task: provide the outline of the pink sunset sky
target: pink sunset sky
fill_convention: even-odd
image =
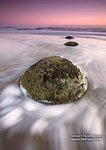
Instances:
[[[3,26],[9,26],[7,25],[16,26],[39,26],[58,25],[106,25],[106,0],[1,0],[0,3],[0,25]]]

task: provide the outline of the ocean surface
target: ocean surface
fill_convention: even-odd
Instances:
[[[27,28],[5,27],[1,27],[0,30],[0,150],[106,150],[106,27],[63,27],[47,27],[33,28],[29,29]],[[70,103],[66,104],[49,106],[37,102],[25,96],[22,92],[19,86],[19,80],[21,76],[26,70],[27,68],[41,59],[52,55],[61,56],[68,59],[78,66],[81,70],[86,76],[88,80],[88,89],[84,96],[80,99],[74,103]],[[66,34],[75,37],[71,41],[79,42],[79,46],[73,47],[66,47],[64,43],[71,40],[65,39]]]
[[[0,33],[21,33],[36,34],[58,34],[65,35],[63,34],[68,34],[72,33],[70,34],[86,35],[93,35],[106,36],[106,26],[56,26],[40,27],[31,27],[33,28],[29,27],[31,28],[26,27],[28,28],[22,27],[14,27],[8,26],[6,27],[0,27]]]

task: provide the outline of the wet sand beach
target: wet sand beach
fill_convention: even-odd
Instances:
[[[0,150],[87,150],[105,150],[106,148],[106,84],[106,37],[97,35],[93,36],[89,35],[74,35],[74,39],[71,40],[77,42],[80,44],[75,47],[68,47],[63,44],[68,41],[65,37],[66,33],[65,35],[56,34],[58,35],[24,34],[20,34],[0,33]],[[68,59],[81,69],[81,71],[86,75],[89,84],[88,89],[84,96],[78,101],[74,103],[65,104],[53,106],[48,106],[34,101],[29,98],[24,96],[21,91],[18,84],[20,78],[27,68],[41,59],[52,55],[55,56],[61,56]],[[80,135],[80,138],[75,139],[75,134],[76,136]]]

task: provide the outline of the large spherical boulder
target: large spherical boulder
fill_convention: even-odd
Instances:
[[[67,36],[64,38],[69,39],[73,39],[73,37],[71,36]]]
[[[52,56],[43,59],[38,62],[30,67],[22,76],[20,80],[20,85],[22,90],[25,91],[26,89],[28,95],[37,101],[45,103],[56,104],[61,104],[69,102],[74,101],[81,97],[87,89],[87,81],[85,76],[81,73],[80,69],[75,66],[72,62],[64,58],[62,58],[59,56]]]
[[[68,42],[67,42],[63,45],[68,46],[75,46],[80,45],[76,42],[72,41]]]

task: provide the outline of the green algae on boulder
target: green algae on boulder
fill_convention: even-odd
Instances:
[[[80,69],[73,65],[71,61],[68,60],[59,56],[53,56],[42,59],[38,62],[30,67],[22,76],[20,80],[20,85],[22,90],[26,90],[28,95],[37,101],[44,103],[57,104],[61,104],[66,103],[77,100],[77,99],[81,97],[87,89],[87,81],[85,76],[81,73]]]
[[[63,45],[68,46],[76,46],[80,45],[76,42],[72,41],[68,42],[67,42]]]

